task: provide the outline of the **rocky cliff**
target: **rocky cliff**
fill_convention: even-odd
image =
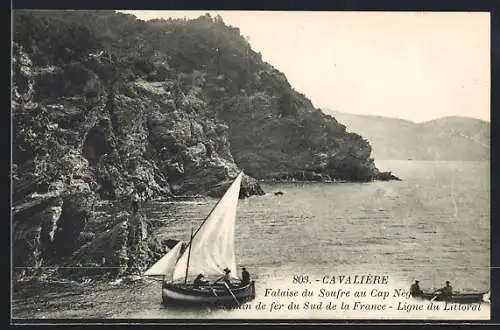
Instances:
[[[370,156],[370,144],[358,134],[346,133],[344,126],[314,107],[306,97],[293,90],[284,75],[262,60],[235,28],[226,26],[219,17],[204,16],[192,21],[178,20],[144,22],[112,11],[16,11],[14,15],[12,110],[14,128],[12,176],[14,206],[13,237],[14,263],[25,274],[33,274],[48,265],[80,267],[68,273],[88,274],[87,269],[116,269],[118,274],[142,269],[165,252],[166,246],[151,235],[155,225],[141,213],[131,208],[130,196],[137,194],[143,200],[157,197],[196,194],[222,195],[223,188],[241,170],[251,176],[244,176],[241,197],[264,193],[254,178],[294,177],[319,179],[332,178],[359,181],[375,180],[380,175]],[[121,209],[110,217],[100,216],[96,209],[104,200],[113,200]]]

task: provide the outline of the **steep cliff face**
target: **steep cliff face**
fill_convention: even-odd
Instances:
[[[327,179],[337,179],[353,181],[367,181],[377,178],[378,172],[370,156],[371,148],[367,141],[358,135],[345,132],[345,128],[336,122],[334,118],[325,116],[318,110],[306,106],[300,107],[295,104],[290,106],[286,111],[293,111],[293,114],[282,114],[278,105],[273,104],[283,99],[276,94],[256,93],[250,96],[236,96],[227,100],[220,110],[220,116],[230,123],[231,146],[235,160],[253,176],[260,178],[278,178],[287,177],[307,180],[314,177],[320,180]],[[286,96],[290,103],[300,101],[300,95]],[[247,122],[252,122],[251,127]]]
[[[119,273],[140,269],[166,251],[164,245],[153,240],[151,221],[131,208],[130,196],[136,192],[142,199],[189,194],[207,194],[218,197],[241,169],[249,175],[244,177],[240,197],[264,193],[255,178],[302,178],[316,180],[335,178],[358,181],[372,180],[379,175],[370,156],[370,144],[358,135],[346,132],[344,126],[314,107],[308,99],[291,88],[284,75],[262,60],[235,28],[226,26],[219,17],[204,16],[192,21],[178,20],[143,22],[132,16],[106,11],[49,11],[33,12],[19,11],[14,13],[13,99],[12,106],[14,129],[12,174],[14,190],[14,244],[15,264],[28,272],[38,272],[43,265],[97,265],[120,269]],[[100,217],[94,210],[105,199],[122,205],[121,211],[109,219]]]
[[[14,265],[21,275],[41,275],[43,266],[68,264],[74,266],[74,252],[81,248],[84,238],[89,236],[84,229],[95,221],[94,203],[101,198],[123,198],[127,196],[127,189],[137,189],[142,186],[147,187],[145,194],[153,192],[159,194],[167,192],[157,184],[153,176],[154,167],[148,166],[146,159],[128,172],[123,169],[133,157],[119,160],[120,154],[127,151],[126,144],[118,146],[113,144],[114,133],[109,125],[109,115],[106,110],[107,101],[106,92],[97,76],[80,64],[72,64],[63,66],[37,67],[20,45],[15,43],[13,69],[15,82],[13,88],[13,103],[14,143],[12,180],[14,193],[13,224],[13,239]],[[96,239],[101,235],[93,233]],[[73,74],[82,79],[74,79]],[[136,227],[132,222],[130,228]]]
[[[26,275],[39,274],[44,265],[71,265],[102,266],[118,269],[117,274],[135,271],[150,264],[165,252],[165,247],[152,237],[148,219],[141,214],[134,214],[127,201],[135,191],[144,199],[182,194],[209,194],[219,196],[218,184],[235,176],[239,171],[230,153],[227,126],[202,117],[196,112],[206,105],[177,92],[175,81],[145,81],[140,75],[131,80],[111,84],[94,72],[111,64],[109,59],[98,61],[92,58],[61,65],[36,66],[20,44],[15,44],[13,70],[15,81],[13,88],[14,156],[12,173],[14,193],[14,263]],[[89,228],[102,221],[94,212],[94,203],[103,199],[124,201],[125,213],[118,218],[121,222],[103,231]],[[257,183],[249,181],[242,189],[242,195],[263,194]],[[76,273],[82,275],[88,274],[85,266]],[[146,234],[138,236],[134,234],[138,229]]]
[[[208,14],[195,20],[156,20],[148,22],[150,28],[143,34],[156,54],[163,54],[168,58],[170,66],[184,72],[200,72],[193,84],[203,92],[199,95],[215,113],[216,117],[228,125],[231,152],[237,164],[253,177],[264,179],[285,177],[300,178],[318,177],[322,179],[340,179],[352,181],[367,181],[378,178],[379,173],[370,156],[371,148],[367,140],[356,134],[346,132],[346,127],[314,107],[309,99],[292,88],[284,75],[269,64],[262,61],[260,54],[253,51],[248,41],[241,36],[238,28],[225,25],[220,17],[211,18]]]

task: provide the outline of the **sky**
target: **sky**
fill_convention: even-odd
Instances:
[[[143,20],[155,18],[195,18],[209,12],[213,17],[220,15],[226,24],[239,27],[242,35],[248,37],[253,49],[262,54],[263,59],[285,74],[293,87],[308,97],[316,107],[350,113],[396,117],[419,122],[446,116],[466,116],[490,121],[490,13],[444,12],[379,12],[235,11],[121,11],[130,13]]]

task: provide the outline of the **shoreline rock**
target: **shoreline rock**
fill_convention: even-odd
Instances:
[[[393,172],[380,172],[377,177],[377,180],[382,181],[401,181],[403,180],[391,173]]]
[[[245,174],[244,173],[242,180],[242,184],[241,184],[239,197],[240,199],[247,198],[251,196],[261,196],[266,195],[264,191],[257,180]],[[215,197],[218,198],[222,197],[225,192],[233,181],[231,178],[231,180],[227,180],[215,186],[210,189],[207,195],[211,197]]]
[[[262,183],[274,183],[279,182],[288,183],[307,182],[314,183],[312,182],[325,183],[349,183],[360,182],[383,181],[403,181],[391,172],[380,172],[378,171],[372,176],[360,179],[351,179],[343,177],[336,177],[332,175],[318,171],[299,171],[297,172],[284,172],[277,174],[275,174],[259,180],[258,181]]]

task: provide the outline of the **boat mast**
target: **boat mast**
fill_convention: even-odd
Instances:
[[[185,277],[185,279],[184,283],[186,284],[187,282],[188,272],[190,257],[191,248],[191,244],[193,237],[193,226],[191,229],[191,237],[189,245],[187,261]]]

